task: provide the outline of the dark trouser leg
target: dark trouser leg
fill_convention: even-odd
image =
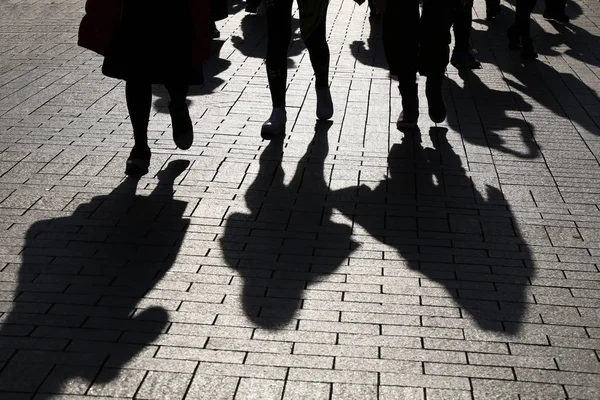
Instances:
[[[268,45],[266,62],[268,78],[273,106],[275,108],[284,108],[286,103],[285,96],[287,81],[287,57],[288,49],[291,38],[291,16],[293,0],[266,0],[266,8],[268,32]]]
[[[388,1],[386,10],[382,16],[383,41],[384,49],[389,66],[391,75],[397,76],[399,81],[399,87],[402,99],[402,112],[398,121],[398,128],[415,126],[419,115],[418,106],[418,96],[416,80],[416,75],[418,71],[419,47],[419,29],[420,23],[419,0],[403,0],[399,1]]]
[[[531,39],[530,38],[530,30],[531,14],[535,6],[537,0],[516,0],[516,9],[515,22],[513,28],[521,37],[527,40]]]
[[[151,107],[152,95],[151,84],[146,82],[132,81],[130,80],[126,82],[126,101],[133,129],[135,144],[136,147],[147,147],[147,134]]]
[[[384,50],[389,66],[391,74],[397,76],[400,82],[415,82],[418,69],[419,39],[419,0],[403,0],[401,1],[392,1],[388,2],[387,8],[382,17],[383,40]]]
[[[424,0],[420,29],[419,71],[423,76],[438,75],[443,75],[449,62],[449,46],[451,42],[451,28],[453,20],[454,10],[454,6],[453,2],[445,0]]]
[[[470,46],[470,41],[472,26],[472,14],[473,2],[472,0],[465,3],[463,0],[455,0],[454,22],[455,50],[463,51],[469,50]]]
[[[326,20],[324,17],[323,19],[308,38],[303,39],[308,50],[312,66],[315,73],[316,87],[319,88],[327,88],[329,84],[328,75],[329,77],[330,52],[326,39]]]
[[[442,85],[446,68],[449,61],[449,47],[451,40],[451,29],[454,12],[454,2],[445,0],[424,0],[421,21],[421,35],[419,59],[419,71],[422,75],[427,76],[426,91],[430,118],[436,123],[442,122],[446,117],[446,110],[442,95]]]

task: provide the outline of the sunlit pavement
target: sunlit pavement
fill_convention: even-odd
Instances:
[[[188,151],[177,150],[173,144],[165,88],[156,87],[149,135],[153,152],[150,173],[138,181],[124,178],[124,168],[133,140],[124,99],[124,84],[101,75],[101,58],[75,45],[84,2],[72,0],[2,0],[0,10],[0,399],[97,397],[159,399],[521,399],[600,398],[600,106],[600,4],[594,0],[578,0],[567,4],[572,23],[563,26],[543,19],[539,2],[532,29],[540,61],[524,63],[506,47],[505,31],[514,18],[514,7],[505,2],[497,21],[486,23],[484,1],[476,0],[473,42],[484,68],[462,74],[449,65],[444,91],[449,113],[447,123],[436,126],[429,119],[421,80],[419,129],[400,133],[394,125],[401,108],[396,83],[389,80],[377,20],[369,20],[368,8],[347,0],[330,0],[329,17],[332,93],[336,111],[331,123],[316,123],[314,84],[310,61],[297,31],[290,49],[287,135],[281,140],[261,141],[260,127],[271,111],[264,62],[266,35],[264,15],[246,15],[243,3],[233,2],[230,19],[218,23],[222,38],[214,42],[215,59],[206,65],[207,83],[190,91],[190,108],[195,127],[195,145]]]

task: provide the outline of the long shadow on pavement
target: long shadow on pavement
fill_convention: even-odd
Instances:
[[[221,246],[228,264],[238,272],[243,279],[242,305],[246,316],[258,326],[272,330],[283,328],[293,320],[302,303],[304,292],[312,283],[325,280],[346,260],[357,244],[351,240],[351,227],[334,221],[332,217],[333,210],[325,203],[329,189],[324,176],[324,162],[328,152],[328,132],[332,122],[317,122],[314,140],[300,161],[295,174],[288,186],[284,182],[284,172],[282,166],[283,140],[271,141],[260,157],[260,171],[245,195],[246,206],[251,213],[236,213],[229,216]],[[246,232],[238,234],[240,228],[250,230],[249,236]]]
[[[463,80],[463,88],[454,81],[448,78],[450,89],[456,108],[456,114],[451,109],[448,116],[448,123],[451,128],[461,133],[464,140],[468,143],[481,146],[488,146],[492,149],[523,159],[534,159],[539,157],[539,149],[534,139],[534,128],[525,122],[522,117],[521,112],[532,111],[532,107],[523,97],[510,91],[503,91],[491,88],[484,84],[479,76],[471,71],[462,71],[458,74]],[[521,143],[514,140],[508,143],[504,136],[521,138]],[[518,136],[513,134],[514,130],[518,132]]]
[[[474,29],[472,33],[472,41],[480,49],[479,56],[480,61],[496,65],[503,73],[512,74],[519,82],[507,78],[507,83],[516,91],[528,96],[536,102],[555,114],[557,117],[570,119],[575,125],[586,131],[581,134],[600,135],[600,127],[598,119],[593,119],[600,104],[600,100],[595,90],[587,85],[573,72],[565,72],[563,60],[557,69],[543,61],[521,63],[516,52],[507,58],[506,39],[506,30],[514,19],[514,11],[503,6],[503,13],[499,18],[491,23],[479,20],[473,22],[488,25],[489,31]],[[598,37],[573,23],[563,24],[550,22],[556,32],[547,32],[533,19],[531,25],[535,48],[541,55],[560,59],[573,59],[594,66],[600,65],[599,60],[593,49],[598,43]],[[577,3],[570,2],[566,12],[572,16],[580,16],[583,11]],[[496,41],[502,43],[502,52],[496,52],[497,48],[488,49],[488,44]],[[562,54],[553,48],[569,48]]]
[[[393,146],[388,159],[389,177],[381,181],[374,190],[367,186],[351,187],[333,192],[331,196],[339,210],[379,241],[392,247],[399,252],[400,267],[384,267],[384,274],[392,281],[397,277],[399,284],[383,284],[383,293],[415,295],[422,295],[422,305],[460,307],[450,316],[471,319],[480,329],[516,335],[526,314],[527,304],[534,302],[527,291],[534,273],[531,251],[519,231],[510,207],[497,188],[487,186],[487,193],[480,193],[466,173],[460,159],[448,141],[445,128],[432,128],[429,134],[434,148],[423,148],[420,131],[407,131],[402,142]],[[428,277],[417,286],[402,283],[403,278],[421,277]]]
[[[189,222],[184,216],[187,203],[173,199],[175,179],[190,163],[178,159],[158,174],[159,183],[148,197],[136,196],[137,180],[129,177],[108,195],[95,197],[86,203],[80,204],[71,216],[35,222],[27,232],[21,265],[11,264],[2,270],[3,277],[14,276],[16,288],[9,288],[15,295],[13,309],[1,317],[0,334],[0,352],[1,356],[0,389],[4,396],[10,393],[60,393],[83,394],[91,382],[105,384],[116,379],[120,369],[141,353],[168,327],[168,315],[165,309],[140,303],[171,267],[178,253]]]

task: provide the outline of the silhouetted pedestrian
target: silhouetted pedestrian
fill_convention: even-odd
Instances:
[[[531,20],[531,14],[535,5],[537,0],[517,0],[516,7],[515,22],[509,29],[507,33],[509,44],[509,48],[515,50],[521,50],[521,58],[525,60],[532,60],[537,59],[538,55],[533,46],[530,30]]]
[[[454,23],[453,25],[455,44],[451,60],[452,65],[458,69],[476,69],[481,68],[481,64],[472,52],[471,47],[472,16],[473,0],[455,0]]]
[[[269,84],[272,100],[273,109],[270,118],[263,124],[261,132],[262,137],[267,139],[282,135],[285,131],[287,117],[286,110],[287,57],[291,34],[292,10],[293,0],[266,0],[266,6],[268,33],[268,45],[266,61]],[[316,112],[318,120],[329,120],[333,115],[333,106],[329,86],[329,68],[330,54],[326,39],[326,17],[329,0],[298,0],[301,35],[308,50],[315,75],[315,84],[317,99],[317,108]]]
[[[220,38],[220,32],[217,27],[215,22],[228,18],[228,9],[229,9],[227,0],[211,0],[210,2],[212,23],[212,27],[211,38]]]
[[[451,41],[451,28],[453,21],[454,2],[446,0],[423,0],[422,16],[419,11],[419,0],[377,0],[379,9],[383,11],[382,19],[383,25],[383,43],[391,74],[398,77],[403,109],[397,124],[398,128],[417,126],[419,114],[418,95],[416,77],[417,72],[427,77],[426,90],[430,117],[436,124],[444,121],[446,117],[446,110],[441,90],[446,68],[449,61],[449,45]]]
[[[135,144],[126,163],[126,174],[142,175],[148,172],[151,152],[147,142],[147,134],[152,98],[151,84],[164,84],[170,95],[169,111],[172,119],[174,143],[181,149],[189,149],[193,141],[193,128],[186,101],[189,83],[202,83],[202,61],[210,57],[210,0],[174,0],[168,2],[157,0],[86,0],[86,14],[82,21],[79,34],[79,45],[105,56],[102,71],[106,76],[126,80],[126,99],[134,134]]]

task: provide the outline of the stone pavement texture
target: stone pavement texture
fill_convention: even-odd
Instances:
[[[332,0],[329,11],[329,41],[332,53],[331,77],[336,113],[332,123],[315,124],[315,100],[310,60],[296,32],[290,52],[289,114],[288,133],[284,141],[262,142],[258,131],[271,108],[263,59],[266,44],[264,16],[246,15],[241,2],[233,1],[231,18],[219,23],[223,39],[215,42],[215,59],[207,65],[207,84],[193,88],[190,102],[197,140],[189,152],[174,148],[164,88],[156,87],[150,137],[153,156],[150,174],[137,181],[124,178],[124,162],[134,141],[124,102],[124,83],[101,76],[101,58],[75,45],[83,0],[0,0],[0,399],[91,398],[189,399],[527,399],[600,399],[600,40],[600,6],[597,0],[570,0],[567,10],[573,24],[562,26],[542,19],[539,3],[532,28],[541,60],[523,65],[505,46],[505,30],[514,17],[514,6],[503,1],[503,12],[493,24],[485,23],[483,0],[476,1],[474,42],[484,69],[460,74],[450,66],[444,92],[449,109],[448,124],[434,126],[428,119],[423,95],[420,130],[404,134],[394,128],[400,105],[396,83],[389,81],[377,23],[369,23],[368,10],[349,0]]]

